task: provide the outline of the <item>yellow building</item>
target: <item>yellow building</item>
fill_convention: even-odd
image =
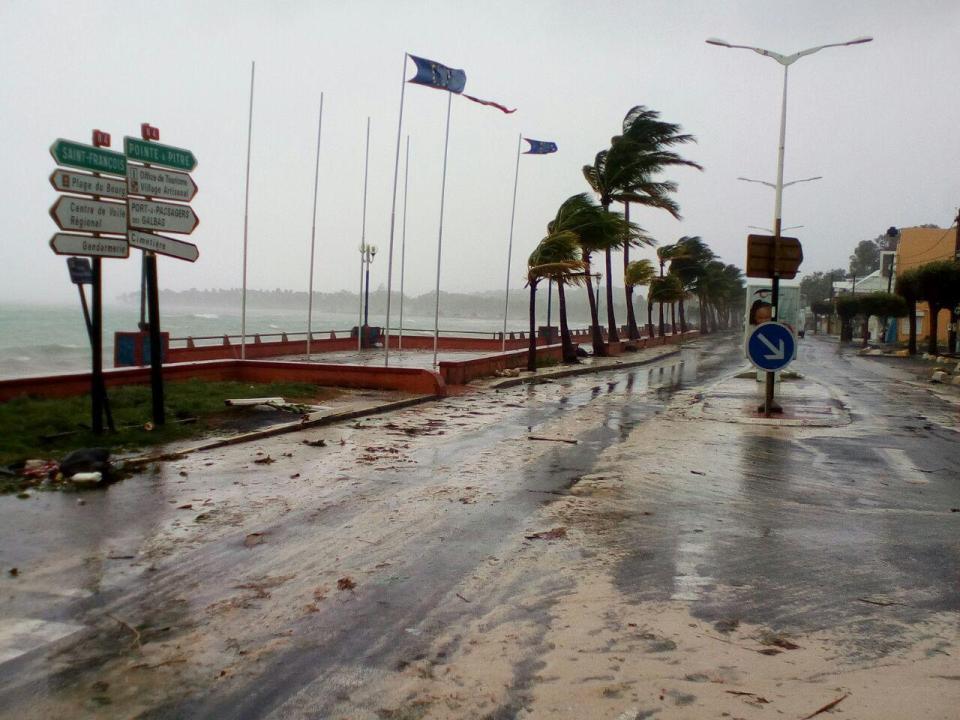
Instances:
[[[935,261],[953,259],[957,251],[957,227],[947,229],[914,227],[902,229],[896,253],[896,273],[900,274],[915,267]],[[918,343],[928,337],[929,325],[927,303],[917,303],[917,335]],[[938,319],[938,341],[946,344],[950,320],[949,310],[942,310]],[[908,338],[907,318],[902,318],[898,327],[898,340],[906,342]]]

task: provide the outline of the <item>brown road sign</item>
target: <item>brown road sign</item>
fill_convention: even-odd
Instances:
[[[774,236],[750,234],[748,238],[746,269],[746,276],[756,278],[772,278],[777,274],[784,279],[794,279],[803,258],[802,246],[797,238],[789,237],[780,237],[776,268],[774,264]]]

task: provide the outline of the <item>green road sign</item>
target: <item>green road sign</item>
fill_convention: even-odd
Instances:
[[[126,172],[126,157],[120,153],[58,138],[52,145],[50,149],[51,154],[58,164],[98,172],[124,176]]]
[[[127,136],[124,140],[124,149],[127,159],[139,162],[160,165],[176,169],[191,171],[197,166],[197,160],[190,150],[145,141]]]

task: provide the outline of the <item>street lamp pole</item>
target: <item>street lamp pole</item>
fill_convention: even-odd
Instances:
[[[370,266],[377,252],[376,246],[364,243],[360,244],[361,261],[365,268],[364,312],[361,333],[366,333],[368,325],[369,302]]]
[[[778,153],[777,175],[775,189],[773,264],[774,270],[772,280],[772,320],[778,321],[779,281],[778,269],[782,216],[782,197],[784,185],[783,179],[788,80],[788,71],[790,66],[802,57],[813,54],[827,48],[853,45],[871,42],[873,37],[860,37],[849,41],[818,46],[799,51],[790,55],[785,55],[753,46],[737,45],[715,38],[710,38],[705,41],[709,44],[736,49],[746,49],[771,58],[782,65],[784,69]],[[769,417],[772,411],[779,410],[773,402],[775,373],[769,372],[766,375],[766,387],[764,409],[764,416]]]

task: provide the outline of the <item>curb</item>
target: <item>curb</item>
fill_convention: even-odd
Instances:
[[[324,415],[320,417],[277,425],[267,428],[238,435],[215,439],[198,445],[170,452],[128,458],[123,460],[125,465],[139,465],[155,462],[174,460],[190,454],[253,441],[316,427],[328,425],[338,422],[397,410],[425,403],[443,397],[438,395],[425,395],[363,408]]]
[[[559,370],[552,372],[524,377],[506,378],[481,387],[485,389],[499,390],[524,384],[539,384],[561,378],[590,374],[644,365],[679,353],[682,347],[673,346],[668,350],[653,356],[624,361],[616,361],[609,364],[578,367]],[[692,342],[683,347],[693,347]]]

